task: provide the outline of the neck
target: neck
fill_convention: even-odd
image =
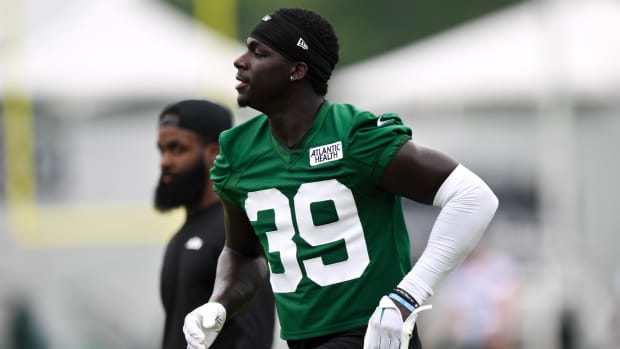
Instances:
[[[294,146],[301,140],[311,127],[318,113],[321,106],[325,100],[322,96],[316,96],[312,98],[299,99],[294,103],[289,103],[278,108],[274,108],[273,112],[266,113],[269,119],[273,135],[278,141],[288,147]]]

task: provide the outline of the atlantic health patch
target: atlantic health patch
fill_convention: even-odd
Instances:
[[[316,147],[310,149],[309,152],[310,165],[314,166],[333,161],[339,160],[343,158],[342,144],[341,140],[337,142],[333,143]]]

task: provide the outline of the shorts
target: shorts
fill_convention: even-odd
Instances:
[[[362,349],[364,337],[366,331],[366,327],[363,327],[347,331],[328,335],[320,337],[316,337],[300,340],[291,340],[287,341],[288,347],[291,349]],[[409,344],[409,349],[421,349],[421,345],[416,326]]]

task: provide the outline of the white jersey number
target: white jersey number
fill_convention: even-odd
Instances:
[[[369,259],[365,239],[352,192],[335,179],[302,184],[293,199],[293,203],[299,236],[312,247],[344,240],[347,256],[345,260],[325,265],[320,257],[297,261],[297,247],[293,240],[295,230],[288,198],[277,189],[268,189],[249,193],[245,206],[250,221],[257,221],[259,211],[273,210],[275,215],[275,229],[266,233],[270,253],[279,252],[282,265],[284,269],[284,273],[271,273],[271,283],[273,291],[277,293],[294,292],[302,278],[301,262],[304,265],[307,277],[320,286],[331,285],[360,277],[369,263]],[[339,220],[318,226],[313,223],[311,211],[311,203],[333,201]]]

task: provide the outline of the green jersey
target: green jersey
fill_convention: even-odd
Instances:
[[[264,249],[270,268],[270,278],[281,326],[281,338],[288,340],[305,339],[365,326],[382,296],[389,293],[411,268],[410,245],[401,206],[401,198],[378,188],[379,179],[393,156],[411,137],[411,131],[396,114],[375,115],[345,104],[331,104],[324,102],[310,130],[292,149],[282,145],[272,135],[268,118],[263,114],[222,133],[220,137],[220,153],[211,172],[211,178],[219,197],[244,209]]]

